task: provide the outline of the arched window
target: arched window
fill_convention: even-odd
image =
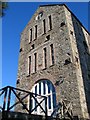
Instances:
[[[48,97],[47,98],[47,106],[48,116],[50,116],[54,110],[56,106],[56,94],[55,89],[52,83],[51,82],[51,81],[43,79],[44,80],[39,80],[33,87],[31,90],[31,92],[41,95]],[[41,107],[37,107],[33,112],[33,114],[43,114],[40,108]],[[32,101],[31,105],[32,103],[32,109],[35,108],[36,104],[35,100],[32,98],[31,103]],[[39,98],[36,94],[35,97],[37,100],[38,101],[40,101],[40,96]],[[45,106],[45,103],[42,103],[42,106]]]

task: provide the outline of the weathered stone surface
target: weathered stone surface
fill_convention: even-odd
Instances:
[[[35,83],[36,82],[41,79],[47,79],[51,81],[56,89],[57,103],[62,100],[65,99],[71,101],[74,116],[78,116],[80,118],[87,118],[88,120],[88,112],[90,115],[90,62],[90,42],[89,38],[90,36],[89,34],[79,21],[68,9],[65,5],[56,5],[54,6],[42,6],[38,8],[38,9],[29,22],[24,30],[21,35],[21,39],[20,48],[22,48],[22,51],[20,52],[18,68],[18,75],[17,79],[21,80],[20,81],[18,85],[17,83],[17,87],[28,90],[30,91]],[[55,64],[51,66],[50,51],[50,45],[53,44],[54,48],[54,52]],[[46,46],[47,50],[47,67],[48,68],[44,69],[43,53],[43,50]],[[32,55],[32,64],[31,73],[29,76],[28,71],[28,57]],[[38,54],[37,66],[37,70],[35,73],[34,68],[34,58],[33,56],[36,51]],[[51,31],[49,27],[48,16],[51,15],[52,21],[52,29]],[[39,12],[40,12],[43,11],[43,15],[41,19],[39,20],[35,20],[35,19]],[[32,42],[29,43],[29,29],[31,29],[32,27]],[[46,21],[46,32],[44,35],[43,28],[43,22],[44,18]],[[37,34],[37,38],[36,40],[34,35],[35,33],[34,28],[36,24],[38,27]],[[46,40],[46,36],[47,36],[50,35],[50,40]],[[35,48],[31,51],[31,47],[34,43]],[[56,81],[62,81],[64,82],[59,82],[58,86],[57,84],[56,86]],[[17,108],[20,112],[21,110],[20,106]]]

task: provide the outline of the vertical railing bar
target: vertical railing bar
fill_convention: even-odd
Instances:
[[[45,119],[47,120],[47,97],[45,97],[45,112],[46,110],[45,115]]]
[[[31,106],[32,102],[31,104],[32,100],[31,102],[32,94],[30,94],[29,105],[29,114],[31,114],[31,107],[32,105]]]
[[[11,92],[11,88],[9,88],[8,98],[7,105],[7,111],[9,111],[10,104]]]
[[[6,101],[7,94],[8,88],[7,86],[5,89],[5,92],[3,104],[3,111],[5,111]]]

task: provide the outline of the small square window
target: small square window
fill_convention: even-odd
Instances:
[[[34,49],[35,46],[33,45],[35,44],[31,45],[31,49]]]
[[[48,35],[47,37],[46,35],[46,40],[50,40],[50,35]]]
[[[22,48],[20,48],[19,52],[22,52]]]
[[[65,24],[65,22],[62,22],[60,26],[63,27]]]
[[[73,31],[70,30],[70,34],[73,35]]]
[[[16,83],[17,84],[21,83],[20,82],[19,78]]]
[[[78,62],[78,59],[75,55],[75,61]]]
[[[71,59],[69,57],[67,60],[66,58],[64,65],[67,65],[71,63]]]
[[[36,20],[40,20],[41,19],[43,15],[43,11],[42,11],[36,16]]]

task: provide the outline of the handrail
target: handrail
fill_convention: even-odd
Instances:
[[[33,93],[29,91],[18,88],[16,88],[11,86],[7,86],[1,89],[0,90],[0,91],[4,90],[8,88],[10,88],[24,92],[29,93],[43,97],[47,97],[42,95],[41,95],[34,93]]]
[[[0,92],[0,96],[1,98],[3,94],[4,96],[4,98],[2,102],[3,102],[3,106],[0,107],[0,109],[4,112],[5,111],[9,111],[13,108],[18,104],[20,104],[24,107],[28,114],[32,114],[33,111],[39,106],[47,118],[47,97],[45,96],[40,95],[30,92],[29,91],[18,88],[13,87],[9,86],[7,86],[1,89],[0,90],[1,94]],[[29,108],[28,109],[23,101],[23,99],[24,101],[27,96],[31,97],[30,98],[30,102],[32,97],[35,101],[36,103],[35,109],[34,107],[31,111],[31,107]],[[16,103],[12,104],[12,106],[10,106],[11,98],[11,94],[12,92],[15,96],[17,100]],[[21,99],[20,97],[19,95],[18,97],[17,91],[25,93],[23,97]],[[39,103],[35,97],[36,96],[41,96],[39,97],[43,98]],[[43,101],[45,101],[45,109],[43,108],[41,104],[42,104]]]

